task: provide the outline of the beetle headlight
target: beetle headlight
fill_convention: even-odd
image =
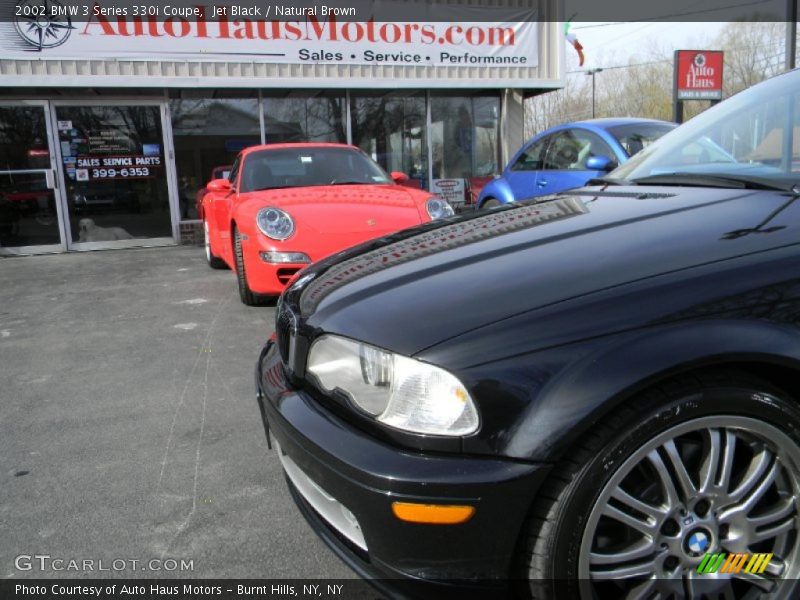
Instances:
[[[454,210],[447,201],[434,197],[426,201],[426,209],[432,220],[436,220],[454,215]]]
[[[280,241],[287,239],[293,234],[295,227],[292,217],[286,212],[277,208],[271,207],[267,207],[260,210],[257,215],[257,225],[260,231],[269,238]]]
[[[338,336],[324,335],[315,341],[310,350],[307,366],[308,373],[315,377],[321,387],[328,392],[338,390],[347,396],[354,405],[379,421],[395,428],[417,433],[439,435],[458,436],[471,434],[478,429],[479,421],[477,410],[468,392],[458,379],[448,372],[432,365]]]

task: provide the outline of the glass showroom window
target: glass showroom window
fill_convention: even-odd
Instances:
[[[476,96],[470,97],[448,96],[433,96],[431,100],[431,121],[432,179],[431,190],[446,199],[455,207],[461,207],[473,201],[479,191],[499,169],[499,132],[500,96]]]
[[[160,107],[152,104],[142,106],[112,102],[107,105],[56,105],[55,111],[69,214],[72,243],[103,243],[148,238],[172,238],[172,224],[167,181],[167,166]]]
[[[182,220],[199,218],[197,206],[206,192],[206,183],[213,178],[225,177],[237,154],[246,147],[259,144],[261,139],[257,92],[236,92],[239,97],[234,98],[212,97],[206,92],[195,95],[193,91],[182,90],[179,97],[170,101],[170,108],[175,149],[181,216]]]
[[[407,185],[428,189],[425,100],[423,94],[413,95],[381,94],[351,96],[351,111],[353,144],[358,146],[374,159],[388,172],[399,171],[411,177]]]
[[[48,183],[48,175],[51,171],[50,152],[44,106],[0,106],[0,247],[49,245],[60,243],[60,237],[53,185]]]
[[[340,93],[311,93],[303,92],[277,96],[266,96],[263,101],[264,109],[265,138],[267,143],[312,141],[319,142],[338,142],[345,143],[347,139],[345,105],[344,96]]]

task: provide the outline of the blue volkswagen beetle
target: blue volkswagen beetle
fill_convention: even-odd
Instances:
[[[609,118],[582,121],[560,125],[547,130],[530,139],[511,160],[500,176],[488,183],[482,190],[478,199],[478,208],[489,208],[510,202],[555,193],[582,186],[591,179],[602,176],[678,125],[660,120],[625,118]]]

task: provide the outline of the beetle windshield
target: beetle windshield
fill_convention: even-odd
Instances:
[[[388,175],[372,160],[361,151],[344,147],[288,147],[262,150],[248,154],[244,162],[240,192],[246,192],[282,188],[335,185],[380,184],[393,183]]]
[[[790,189],[800,180],[800,72],[794,71],[774,78],[740,93],[694,118],[645,149],[609,175],[610,180],[668,185],[706,185],[710,186],[740,184],[744,187],[752,185]]]

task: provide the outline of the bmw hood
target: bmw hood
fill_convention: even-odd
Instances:
[[[309,268],[285,296],[310,327],[362,340],[410,356],[458,335],[530,311],[636,281],[794,243],[800,240],[800,221],[792,208],[799,202],[788,193],[708,188],[637,187],[589,188],[422,226],[338,254]]]

